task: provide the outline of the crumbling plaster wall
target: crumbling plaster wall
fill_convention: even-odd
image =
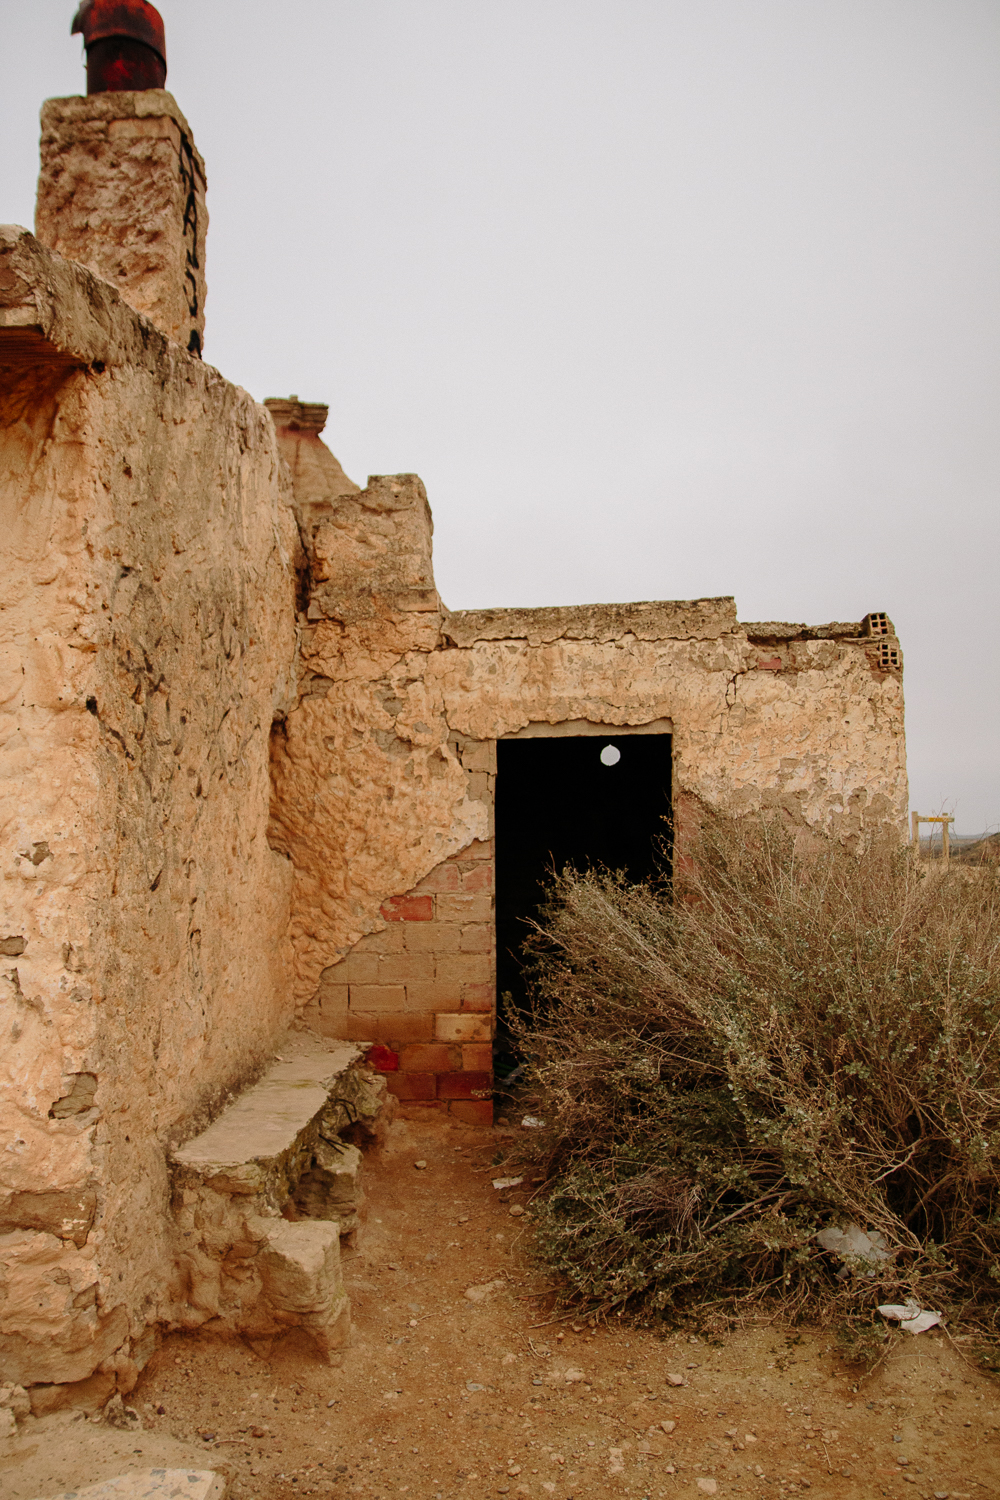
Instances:
[[[295,644],[295,524],[284,498],[272,421],[248,396],[172,343],[91,274],[46,251],[23,229],[0,229],[0,1050],[0,1376],[21,1383],[78,1381],[111,1360],[127,1390],[136,1337],[168,1309],[173,1262],[165,1148],[203,1123],[227,1094],[258,1074],[290,1019],[285,950],[291,869],[266,843],[271,720],[287,703]]]
[[[880,646],[857,624],[807,627],[739,624],[733,600],[447,613],[433,588],[430,518],[422,485],[414,476],[371,479],[365,491],[347,490],[333,455],[325,477],[319,436],[282,426],[277,435],[296,478],[295,502],[312,573],[301,647],[298,699],[275,741],[273,839],[296,867],[292,919],[297,1004],[333,1012],[346,992],[348,969],[337,967],[367,933],[361,953],[389,961],[409,936],[394,937],[387,898],[421,892],[420,882],[492,839],[492,802],[486,766],[494,742],[529,725],[581,720],[617,726],[672,720],[674,804],[680,825],[700,804],[736,810],[779,806],[795,824],[854,841],[876,826],[904,824],[907,796],[901,671],[881,665]],[[358,1036],[358,1026],[331,1021],[326,1033]],[[299,450],[308,441],[311,459],[303,465]],[[420,1040],[412,1027],[400,1039]]]
[[[688,800],[733,811],[780,805],[794,821],[846,840],[858,837],[866,827],[905,820],[906,792],[901,675],[878,667],[874,647],[857,624],[791,628],[775,649],[770,627],[739,625],[733,599],[520,611],[467,612],[446,617],[442,629],[448,646],[429,663],[430,678],[440,685],[450,728],[473,739],[497,739],[529,724],[579,719],[614,725],[639,724],[661,718],[673,721],[674,802]]]

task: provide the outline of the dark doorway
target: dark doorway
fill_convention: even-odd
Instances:
[[[666,733],[609,735],[551,736],[498,741],[497,750],[496,807],[496,906],[498,998],[509,992],[517,1009],[526,1002],[520,951],[554,868],[604,866],[639,880],[665,873],[669,864],[671,791],[671,736]],[[502,1002],[498,1009],[498,1066],[511,1053]]]

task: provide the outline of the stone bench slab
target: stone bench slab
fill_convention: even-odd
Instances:
[[[302,1149],[305,1137],[336,1096],[338,1082],[364,1053],[363,1047],[349,1044],[334,1048],[310,1050],[277,1062],[258,1083],[242,1094],[205,1131],[172,1153],[173,1162],[183,1178],[190,1173],[228,1193],[258,1193],[286,1175],[288,1161]]]

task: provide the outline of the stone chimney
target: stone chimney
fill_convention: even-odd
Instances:
[[[98,4],[82,7],[74,26],[88,38],[88,79],[108,91],[47,101],[42,110],[41,161],[35,227],[38,240],[61,255],[83,265],[113,285],[133,308],[147,316],[164,334],[198,356],[202,352],[205,316],[205,249],[207,226],[205,169],[188,124],[171,94],[161,87],[118,91],[115,80],[130,76],[117,51],[98,68],[91,52],[118,43],[95,24],[103,14]],[[132,14],[132,5],[105,7],[111,13]],[[140,63],[145,52],[158,56],[138,41]],[[136,61],[126,55],[124,60],[135,73]]]

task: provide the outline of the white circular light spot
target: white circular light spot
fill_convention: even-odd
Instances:
[[[621,758],[621,753],[619,749],[613,745],[609,744],[602,749],[600,756],[601,763],[607,766],[612,766],[617,764]]]

